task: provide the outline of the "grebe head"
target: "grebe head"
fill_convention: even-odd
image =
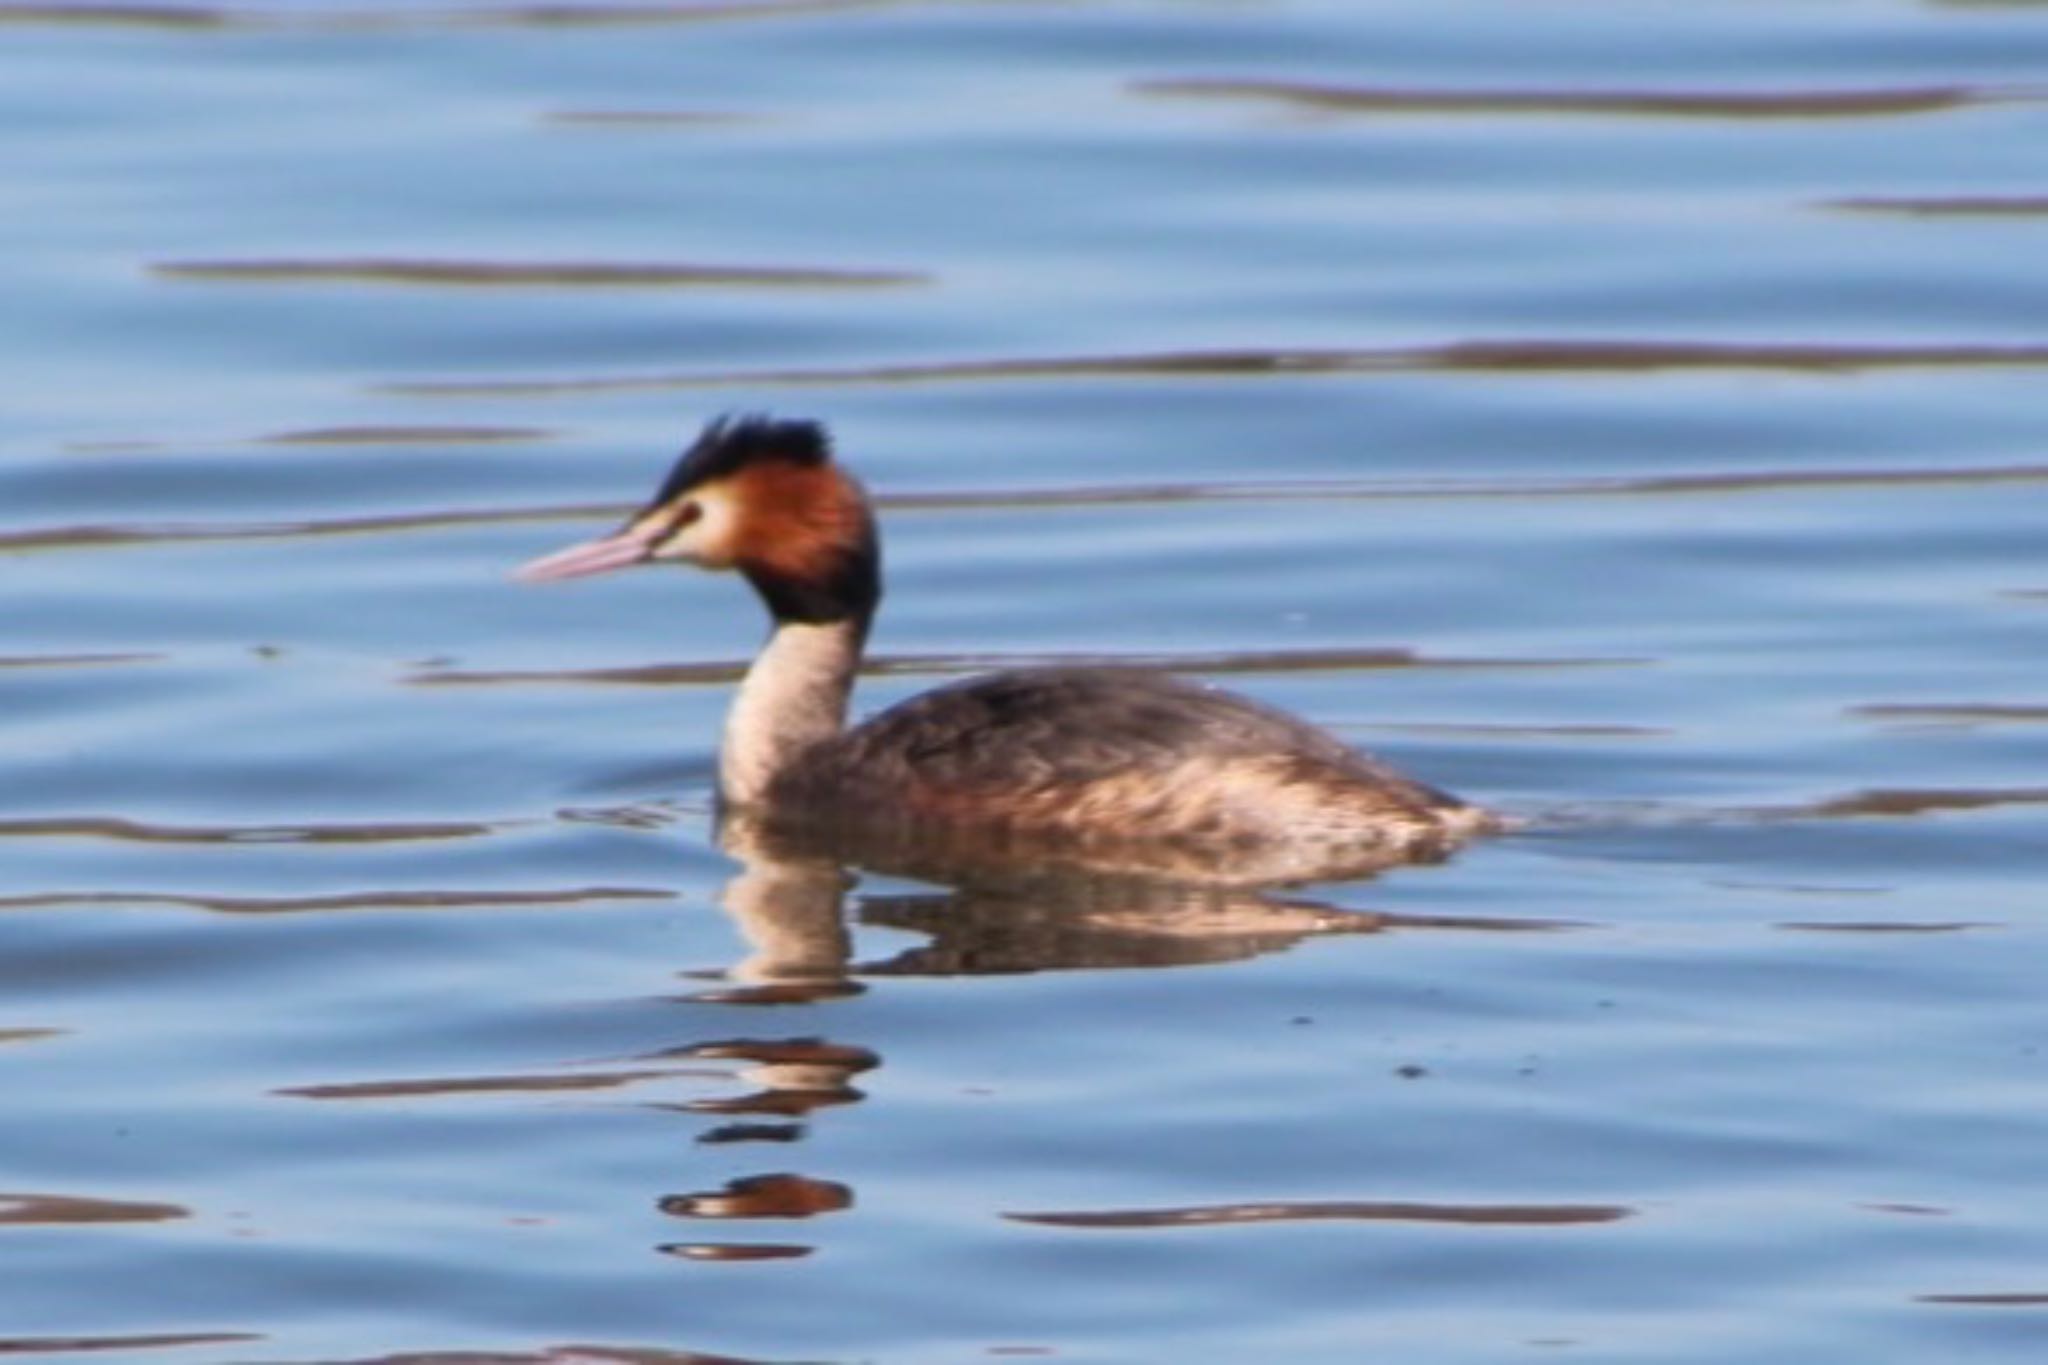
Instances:
[[[611,534],[532,561],[516,572],[521,580],[541,581],[584,576],[645,563],[678,562],[714,570],[738,570],[749,580],[778,622],[821,623],[871,617],[880,596],[879,549],[871,513],[859,485],[832,462],[827,432],[814,422],[722,417],[711,422],[678,460],[652,499]]]

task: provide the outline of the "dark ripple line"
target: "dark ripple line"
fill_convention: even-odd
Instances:
[[[499,1348],[406,1350],[393,1354],[343,1360],[325,1358],[315,1361],[272,1361],[267,1365],[829,1365],[822,1361],[771,1361],[665,1347],[579,1343],[543,1345],[530,1351]],[[810,1248],[789,1248],[783,1255],[807,1254]],[[655,1248],[666,1253],[668,1247]]]
[[[1888,116],[1941,112],[1987,104],[2039,101],[2042,92],[2031,87],[1955,85],[1868,88],[1741,91],[1391,88],[1232,78],[1178,78],[1135,82],[1131,88],[1138,95],[1275,102],[1320,112],[1404,114],[1530,114],[1613,115],[1756,120]]]
[[[86,524],[0,532],[0,551],[33,551],[59,549],[108,548],[142,545],[288,539],[402,532],[619,515],[628,508],[622,504],[585,504],[549,508],[457,510],[307,520],[231,523]]]
[[[350,825],[319,825],[180,826],[155,824],[111,816],[0,817],[0,838],[93,838],[127,842],[177,844],[361,844],[451,840],[491,835],[512,825],[475,822],[429,822]]]
[[[0,4],[0,23],[131,26],[197,32],[244,28],[285,28],[317,31],[392,28],[522,26],[552,28],[692,23],[799,17],[900,7],[906,0],[711,0],[697,4],[536,3],[467,8],[380,8],[326,9],[309,13],[282,7],[112,4]]]
[[[192,1211],[178,1204],[107,1199],[87,1196],[0,1192],[0,1225],[67,1225],[174,1221],[189,1218]]]
[[[887,510],[976,510],[986,508],[1087,506],[1148,503],[1251,501],[1538,499],[1703,494],[1798,489],[2048,482],[2048,463],[1915,469],[1853,468],[1830,470],[1774,470],[1638,476],[1625,475],[1559,479],[1440,481],[1406,483],[1342,480],[1311,480],[1282,483],[1162,484],[977,492],[882,495],[876,502]]]
[[[1550,1226],[1615,1222],[1633,1215],[1635,1210],[1621,1205],[1462,1205],[1393,1201],[1313,1201],[1307,1202],[1251,1203],[1152,1209],[1063,1212],[1003,1213],[1004,1219],[1042,1225],[1091,1229],[1150,1229],[1323,1220],[1408,1222],[1484,1225]]]
[[[143,663],[161,662],[168,657],[162,654],[145,652],[89,653],[0,657],[0,670],[24,670],[60,668],[121,666]],[[0,549],[5,547],[4,537],[0,537]]]
[[[1577,829],[1747,827],[1766,822],[1890,819],[1986,810],[2011,805],[2048,805],[2048,787],[2008,788],[1872,788],[1795,804],[1712,807],[1690,807],[1643,800],[1575,803],[1530,814],[1528,825],[1518,828],[1525,837],[1546,837]],[[1721,880],[1712,884],[1732,888],[1835,895],[1887,894],[1895,888],[1879,886],[1838,886]]]
[[[694,1077],[728,1079],[724,1072],[663,1068],[603,1072],[510,1074],[381,1081],[326,1083],[275,1089],[271,1093],[281,1096],[322,1100],[379,1100],[488,1094],[577,1092],[622,1088],[653,1080]]]
[[[15,1028],[0,1028],[0,1045],[20,1043],[32,1043],[65,1036],[70,1032],[66,1029],[39,1027],[17,1027]]]
[[[1899,368],[2024,367],[2048,365],[2048,344],[1807,343],[1504,339],[1399,348],[1202,349],[1071,357],[1030,357],[850,367],[714,371],[572,378],[391,381],[375,386],[379,392],[424,397],[528,397],[771,384],[808,386],[1077,378],[1366,374],[1410,372],[1637,373],[1673,370],[1764,369],[1813,375]]]
[[[197,6],[98,4],[0,4],[0,23],[42,23],[124,25],[172,29],[211,29],[225,26],[232,20],[226,11]]]
[[[1846,819],[1911,817],[1933,813],[1982,810],[2012,805],[2048,805],[2048,787],[2020,787],[2016,788],[1884,788],[1863,790],[1803,805],[1758,809],[1754,814],[1779,819]]]
[[[1891,214],[1918,217],[2006,218],[2048,215],[2048,196],[1936,196],[1924,197],[1860,196],[1823,201],[1822,207],[1847,212]]]
[[[985,653],[875,656],[863,662],[863,676],[945,676],[1033,666],[1154,668],[1208,674],[1260,674],[1282,672],[1332,672],[1372,669],[1543,669],[1639,666],[1651,661],[1639,658],[1611,657],[1566,658],[1425,656],[1407,648],[1108,654],[1096,653]],[[743,676],[747,661],[721,660],[587,669],[543,670],[436,670],[410,674],[403,681],[417,686],[467,686],[588,684],[651,686],[726,684]]]
[[[1537,740],[1571,739],[1659,740],[1673,737],[1677,732],[1671,728],[1612,724],[1568,724],[1397,722],[1379,722],[1372,727],[1377,730],[1402,733],[1487,738]]]
[[[1985,703],[1879,703],[1849,707],[1850,715],[1881,721],[1955,725],[1995,723],[2036,723],[2048,721],[2048,705]]]
[[[304,429],[279,432],[255,438],[257,443],[271,445],[412,445],[512,443],[545,440],[557,434],[547,428],[503,426],[363,425]]]
[[[752,1262],[795,1259],[810,1256],[816,1248],[803,1244],[758,1242],[733,1243],[696,1242],[659,1244],[655,1249],[662,1254],[695,1261],[718,1262]],[[677,1365],[697,1365],[697,1362],[685,1361]],[[707,1365],[721,1365],[715,1361],[707,1361]],[[1036,1354],[1052,1354],[1048,1351]]]
[[[170,893],[105,891],[36,893],[0,896],[0,910],[152,906],[252,914],[355,910],[394,910],[553,906],[612,900],[671,900],[674,893],[663,889],[624,887],[589,887],[558,890],[440,891],[376,891],[300,897],[252,897],[191,895]]]
[[[1776,927],[1783,930],[1805,932],[1872,934],[1945,934],[2000,927],[1992,921],[1896,921],[1848,920],[1781,921]]]
[[[297,282],[479,287],[563,287],[586,288],[667,287],[853,288],[926,284],[930,277],[917,273],[751,265],[735,266],[567,261],[541,262],[495,262],[398,258],[350,258],[342,259],[261,259],[161,262],[150,265],[151,273],[169,279],[250,283]]]
[[[1740,493],[1785,490],[2048,482],[2048,464],[1923,469],[1859,469],[1602,477],[1582,479],[1402,483],[1330,480],[1226,484],[1152,484],[1057,488],[884,494],[874,499],[883,510],[904,512],[1081,507],[1212,502],[1387,501],[1474,499],[1547,499]],[[231,523],[100,523],[0,531],[0,552],[112,548],[146,545],[279,540],[339,536],[396,534],[467,527],[623,517],[634,508],[626,503],[587,503],[519,508],[428,511],[322,519]],[[155,662],[163,655],[110,653],[0,658],[0,668]],[[2048,596],[2019,590],[2014,596]]]
[[[262,1334],[242,1332],[185,1332],[181,1333],[150,1333],[119,1336],[78,1336],[0,1337],[0,1355],[13,1354],[28,1355],[179,1348],[202,1345],[243,1344],[268,1340]]]

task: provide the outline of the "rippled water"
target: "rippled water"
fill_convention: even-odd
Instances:
[[[2048,363],[2048,9],[2025,3],[1192,3],[1188,2],[0,6],[8,399],[1,437],[0,823],[0,1352],[158,1361],[1501,1361],[2037,1360],[2048,1324],[2048,1020],[2042,1000]],[[882,503],[892,582],[863,708],[991,663],[1133,657],[1227,680],[1530,823],[1443,866],[1262,894],[1172,892],[1074,880],[958,886],[720,853],[708,818],[717,724],[761,623],[734,582],[654,572],[542,592],[504,574],[635,502],[706,415],[749,408],[825,418]]]

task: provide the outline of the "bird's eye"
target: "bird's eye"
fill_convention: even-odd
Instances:
[[[676,511],[671,527],[671,531],[679,531],[698,521],[703,515],[701,504],[693,500],[684,502]]]

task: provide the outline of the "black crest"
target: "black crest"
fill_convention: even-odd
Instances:
[[[752,465],[771,461],[814,467],[830,461],[830,438],[821,423],[804,420],[779,420],[757,414],[738,416],[726,415],[713,419],[673,466],[652,502],[661,505],[697,486],[731,476]]]

